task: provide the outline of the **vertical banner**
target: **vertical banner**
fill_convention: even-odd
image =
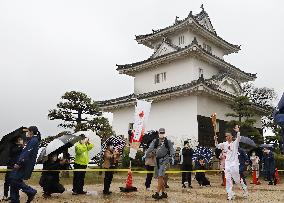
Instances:
[[[133,129],[132,144],[131,142],[129,157],[133,159],[135,159],[136,154],[141,142],[145,132],[145,127],[148,120],[149,115],[151,106],[151,102],[148,102],[144,100],[137,100],[137,103],[135,108],[134,121]]]

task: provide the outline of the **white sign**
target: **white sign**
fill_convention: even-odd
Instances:
[[[133,125],[134,134],[132,140],[129,157],[135,159],[136,153],[145,132],[146,123],[147,123],[149,117],[151,106],[151,102],[149,102],[142,100],[137,100],[137,104],[135,108],[134,121],[134,127]]]

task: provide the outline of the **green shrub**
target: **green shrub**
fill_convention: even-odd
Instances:
[[[276,166],[279,170],[283,170],[284,168],[284,156],[280,154],[275,154],[275,162]]]
[[[143,167],[144,165],[143,161],[142,160],[143,155],[144,157],[144,152],[140,150],[139,149],[136,155],[136,158],[132,160],[132,167]],[[130,163],[129,153],[130,149],[129,147],[128,147],[124,149],[122,156],[122,168],[128,168]]]

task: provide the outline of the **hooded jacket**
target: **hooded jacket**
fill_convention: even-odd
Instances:
[[[88,165],[89,161],[90,161],[89,155],[89,151],[94,147],[94,145],[90,143],[88,144],[83,144],[79,142],[79,143],[76,144],[75,149],[75,163],[81,165]]]
[[[26,180],[30,178],[33,170],[36,163],[37,156],[39,147],[39,139],[37,136],[33,136],[27,141],[26,145],[23,149],[16,164],[20,166],[20,168],[18,169],[13,169],[13,171],[11,173],[11,178],[20,179],[22,179]]]

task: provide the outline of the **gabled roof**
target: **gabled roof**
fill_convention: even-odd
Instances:
[[[215,85],[209,82],[209,80],[205,80],[202,78],[193,81],[192,82],[168,88],[150,92],[139,94],[132,94],[114,99],[107,100],[103,101],[99,101],[97,102],[100,108],[107,109],[110,107],[116,106],[122,104],[131,104],[137,100],[135,99],[151,99],[154,97],[156,97],[168,94],[175,93],[181,91],[193,89],[201,85],[211,86],[215,88],[217,91],[217,85]],[[228,95],[228,93],[224,92],[224,93]]]
[[[164,55],[175,51],[180,50],[180,47],[176,46],[171,43],[165,38],[164,37],[163,41],[157,49],[152,55],[150,58],[156,58],[156,57]]]
[[[193,16],[199,23],[200,24],[202,25],[207,29],[212,32],[216,34],[216,32],[210,19],[208,14],[204,9],[202,4],[201,9],[202,7],[202,11],[194,16]],[[202,22],[202,21],[205,23],[204,25]]]
[[[192,81],[192,82],[172,87],[146,93],[138,94],[132,94],[125,96],[113,99],[102,101],[96,102],[103,111],[110,111],[114,109],[121,108],[134,105],[137,99],[142,100],[140,99],[150,100],[154,102],[156,101],[169,99],[183,95],[194,95],[207,94],[221,98],[225,101],[233,102],[236,95],[227,92],[221,89],[218,84],[214,83],[213,78],[206,80],[202,77],[197,80]],[[261,112],[268,112],[268,109],[253,104],[253,108]]]
[[[203,59],[203,60],[208,61],[218,66],[219,67],[223,67],[223,70],[232,72],[239,77],[241,81],[250,81],[255,79],[256,78],[256,74],[247,73],[216,56],[206,50],[200,45],[198,43],[196,38],[195,37],[191,44],[183,48],[180,48],[175,51],[169,53],[164,55],[158,56],[154,58],[151,57],[143,61],[138,62],[130,64],[120,65],[116,65],[117,67],[116,71],[117,70],[121,74],[126,74],[132,76],[134,76],[136,72],[147,69],[147,68],[152,67],[155,65],[161,64],[174,60],[183,56],[191,55],[198,56]]]
[[[171,33],[175,32],[176,30],[180,30],[185,28],[187,27],[199,33],[214,43],[219,45],[219,46],[224,48],[229,53],[237,52],[240,50],[240,46],[232,44],[223,39],[219,36],[217,34],[206,11],[203,8],[202,11],[194,16],[191,11],[188,16],[185,19],[181,20],[176,19],[174,24],[165,28],[157,30],[152,30],[152,33],[148,34],[135,36],[137,42],[141,44],[143,44],[151,48],[154,48],[151,42],[149,41],[154,41],[166,36]],[[206,24],[200,24],[204,21],[206,21]]]

